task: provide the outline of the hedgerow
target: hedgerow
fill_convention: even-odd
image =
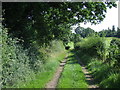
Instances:
[[[52,58],[54,53],[60,53],[65,51],[64,46],[62,42],[62,41],[53,40],[48,46],[39,47],[39,45],[35,44],[30,44],[32,45],[26,48],[24,46],[23,47],[21,42],[25,42],[24,41],[16,38],[12,38],[12,35],[8,35],[7,29],[3,28],[2,31],[2,36],[0,38],[2,38],[2,43],[1,41],[2,49],[1,47],[2,53],[2,59],[1,64],[2,68],[1,72],[2,71],[1,75],[2,81],[1,79],[2,86],[3,88],[14,87],[19,88],[21,84],[24,85],[24,83],[27,83],[33,80],[35,80],[36,77],[35,77],[38,73],[46,71],[52,71],[53,73],[53,69],[50,69],[54,67],[51,67],[51,65],[55,65],[54,66],[58,65],[58,62],[54,61],[54,62],[49,60],[52,54]],[[49,68],[47,68],[48,66]]]
[[[100,87],[105,88],[120,88],[119,86],[120,84],[119,79],[120,81],[119,71],[120,73],[120,40],[116,38],[112,38],[98,37],[88,37],[79,42],[75,44],[75,49],[77,53],[77,54],[80,58],[80,59],[83,63],[87,65],[87,67]]]

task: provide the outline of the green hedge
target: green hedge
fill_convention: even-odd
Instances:
[[[35,79],[36,74],[42,72],[46,69],[46,66],[49,67],[51,67],[50,64],[49,63],[49,57],[53,56],[52,54],[57,52],[60,53],[64,51],[65,50],[62,41],[53,40],[48,46],[39,47],[39,45],[35,44],[31,44],[31,46],[29,48],[25,49],[25,47],[23,47],[21,42],[25,42],[21,40],[16,38],[12,38],[12,36],[9,36],[7,30],[8,29],[3,28],[2,32],[2,36],[0,38],[2,38],[2,43],[1,41],[2,47],[2,62],[0,63],[2,67],[2,71],[1,75],[3,88],[14,87],[20,87],[18,86],[24,82],[25,83],[26,83],[30,81]],[[52,63],[55,64],[56,64],[56,62]],[[45,64],[49,64],[49,65],[47,65]]]
[[[81,61],[85,64],[87,65],[87,67],[91,73],[94,77],[94,78],[98,84],[101,88],[120,88],[120,73],[119,75],[120,71],[120,39],[116,38],[112,38],[98,37],[88,37],[77,43],[76,42],[75,49],[76,51],[78,56],[79,56]]]
[[[4,87],[9,86],[7,87],[11,86],[14,87],[19,82],[25,82],[31,79],[33,79],[35,78],[31,76],[34,76],[34,72],[38,71],[41,68],[42,64],[42,59],[39,54],[40,54],[37,50],[37,48],[35,51],[35,48],[24,49],[23,48],[20,44],[18,44],[20,40],[19,40],[16,38],[14,39],[9,36],[8,35],[8,34],[6,29],[3,29],[2,36],[2,83],[3,87],[6,86]]]

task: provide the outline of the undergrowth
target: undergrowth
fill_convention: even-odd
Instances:
[[[100,87],[101,88],[120,88],[120,73],[119,75],[120,71],[120,61],[119,63],[120,57],[120,40],[116,38],[112,38],[98,37],[88,37],[84,39],[77,43],[75,43],[75,47],[76,53],[77,55],[80,59],[87,67],[89,71],[93,76],[96,82]]]
[[[24,48],[21,43],[21,42],[25,42],[21,40],[16,38],[13,39],[12,36],[8,36],[8,34],[7,29],[4,29],[3,27],[2,34],[2,61],[0,64],[2,64],[2,88],[38,88],[44,87],[48,80],[52,77],[54,72],[58,65],[60,60],[61,60],[65,57],[66,53],[65,48],[64,50],[64,46],[62,42],[63,41],[55,40],[51,41],[51,43],[47,46],[39,47],[39,45],[31,43],[31,46],[28,48]],[[39,85],[37,84],[38,82],[39,84]]]
[[[62,53],[58,53],[54,54],[54,57],[50,57],[49,59],[50,59],[45,65],[44,63],[44,67],[41,72],[37,73],[35,76],[36,78],[35,79],[30,81],[31,82],[25,83],[23,84],[25,85],[20,85],[21,88],[45,88],[46,83],[50,80],[51,80],[56,70],[59,65],[59,61],[64,59],[66,55],[66,53],[64,52],[60,52]]]

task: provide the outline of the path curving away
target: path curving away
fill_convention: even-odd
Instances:
[[[60,62],[60,65],[57,69],[52,79],[52,80],[47,83],[45,88],[47,89],[48,87],[48,89],[51,88],[55,89],[56,87],[61,74],[64,68],[64,64],[65,65],[67,61],[65,57],[65,60]]]

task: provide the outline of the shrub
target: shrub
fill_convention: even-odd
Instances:
[[[97,37],[89,37],[84,39],[80,42],[75,44],[75,48],[76,50],[80,50],[81,52],[93,57],[98,57],[102,60],[106,60],[106,58],[108,54],[108,48],[105,42],[106,42],[105,38]]]
[[[120,66],[120,39],[115,38],[111,41],[109,51],[109,57],[108,58],[109,62],[113,60],[117,61],[115,63],[115,65]]]
[[[120,78],[119,71],[115,71],[117,70],[113,67],[115,66],[112,66],[107,63],[106,64],[102,61],[96,59],[92,59],[90,63],[89,63],[87,67],[90,71],[91,73],[94,77],[94,78],[97,82],[101,88],[119,88],[120,80]]]
[[[77,54],[80,58],[81,61],[85,64],[87,64],[87,67],[91,73],[94,77],[94,78],[97,82],[100,87],[105,88],[119,88],[120,82],[120,74],[119,76],[120,68],[119,70],[120,66],[120,40],[116,38],[116,39],[100,37],[89,37],[84,39],[80,42],[78,44],[77,42],[75,47],[79,47],[77,50],[76,48]]]
[[[78,42],[74,44],[75,51],[76,50],[80,49],[80,42]]]
[[[100,83],[100,87],[105,88],[120,88],[119,84],[120,86],[120,74],[112,73],[112,74],[108,76],[109,77],[105,79]]]
[[[31,46],[27,47],[27,48],[22,46],[20,42],[22,40],[15,38],[13,40],[12,35],[10,37],[8,34],[7,29],[5,29],[3,28],[2,36],[1,37],[3,42],[0,42],[1,45],[2,43],[2,62],[0,62],[0,65],[2,65],[2,74],[0,73],[2,80],[2,82],[1,82],[4,88],[7,87],[14,87],[18,88],[22,86],[20,85],[24,86],[24,84],[29,82],[30,81],[35,80],[36,78],[35,76],[39,73],[47,71],[53,72],[53,69],[55,66],[56,68],[59,63],[59,61],[50,61],[49,59],[51,56],[54,57],[54,52],[56,56],[58,52],[59,53],[64,52],[65,52],[64,46],[62,42],[63,41],[58,41],[54,40],[47,46],[39,47],[39,45],[33,43],[33,45],[31,42]],[[62,58],[65,56],[61,56]]]
[[[14,87],[20,82],[26,82],[31,79],[34,79],[34,73],[40,70],[42,63],[42,58],[38,56],[41,56],[37,54],[36,55],[37,51],[33,50],[33,48],[25,49],[24,50],[22,46],[18,44],[19,40],[16,38],[14,39],[9,36],[8,35],[7,30],[5,29],[3,29],[2,36],[2,42],[3,40],[2,45],[2,81],[3,87],[10,87],[8,86]]]

